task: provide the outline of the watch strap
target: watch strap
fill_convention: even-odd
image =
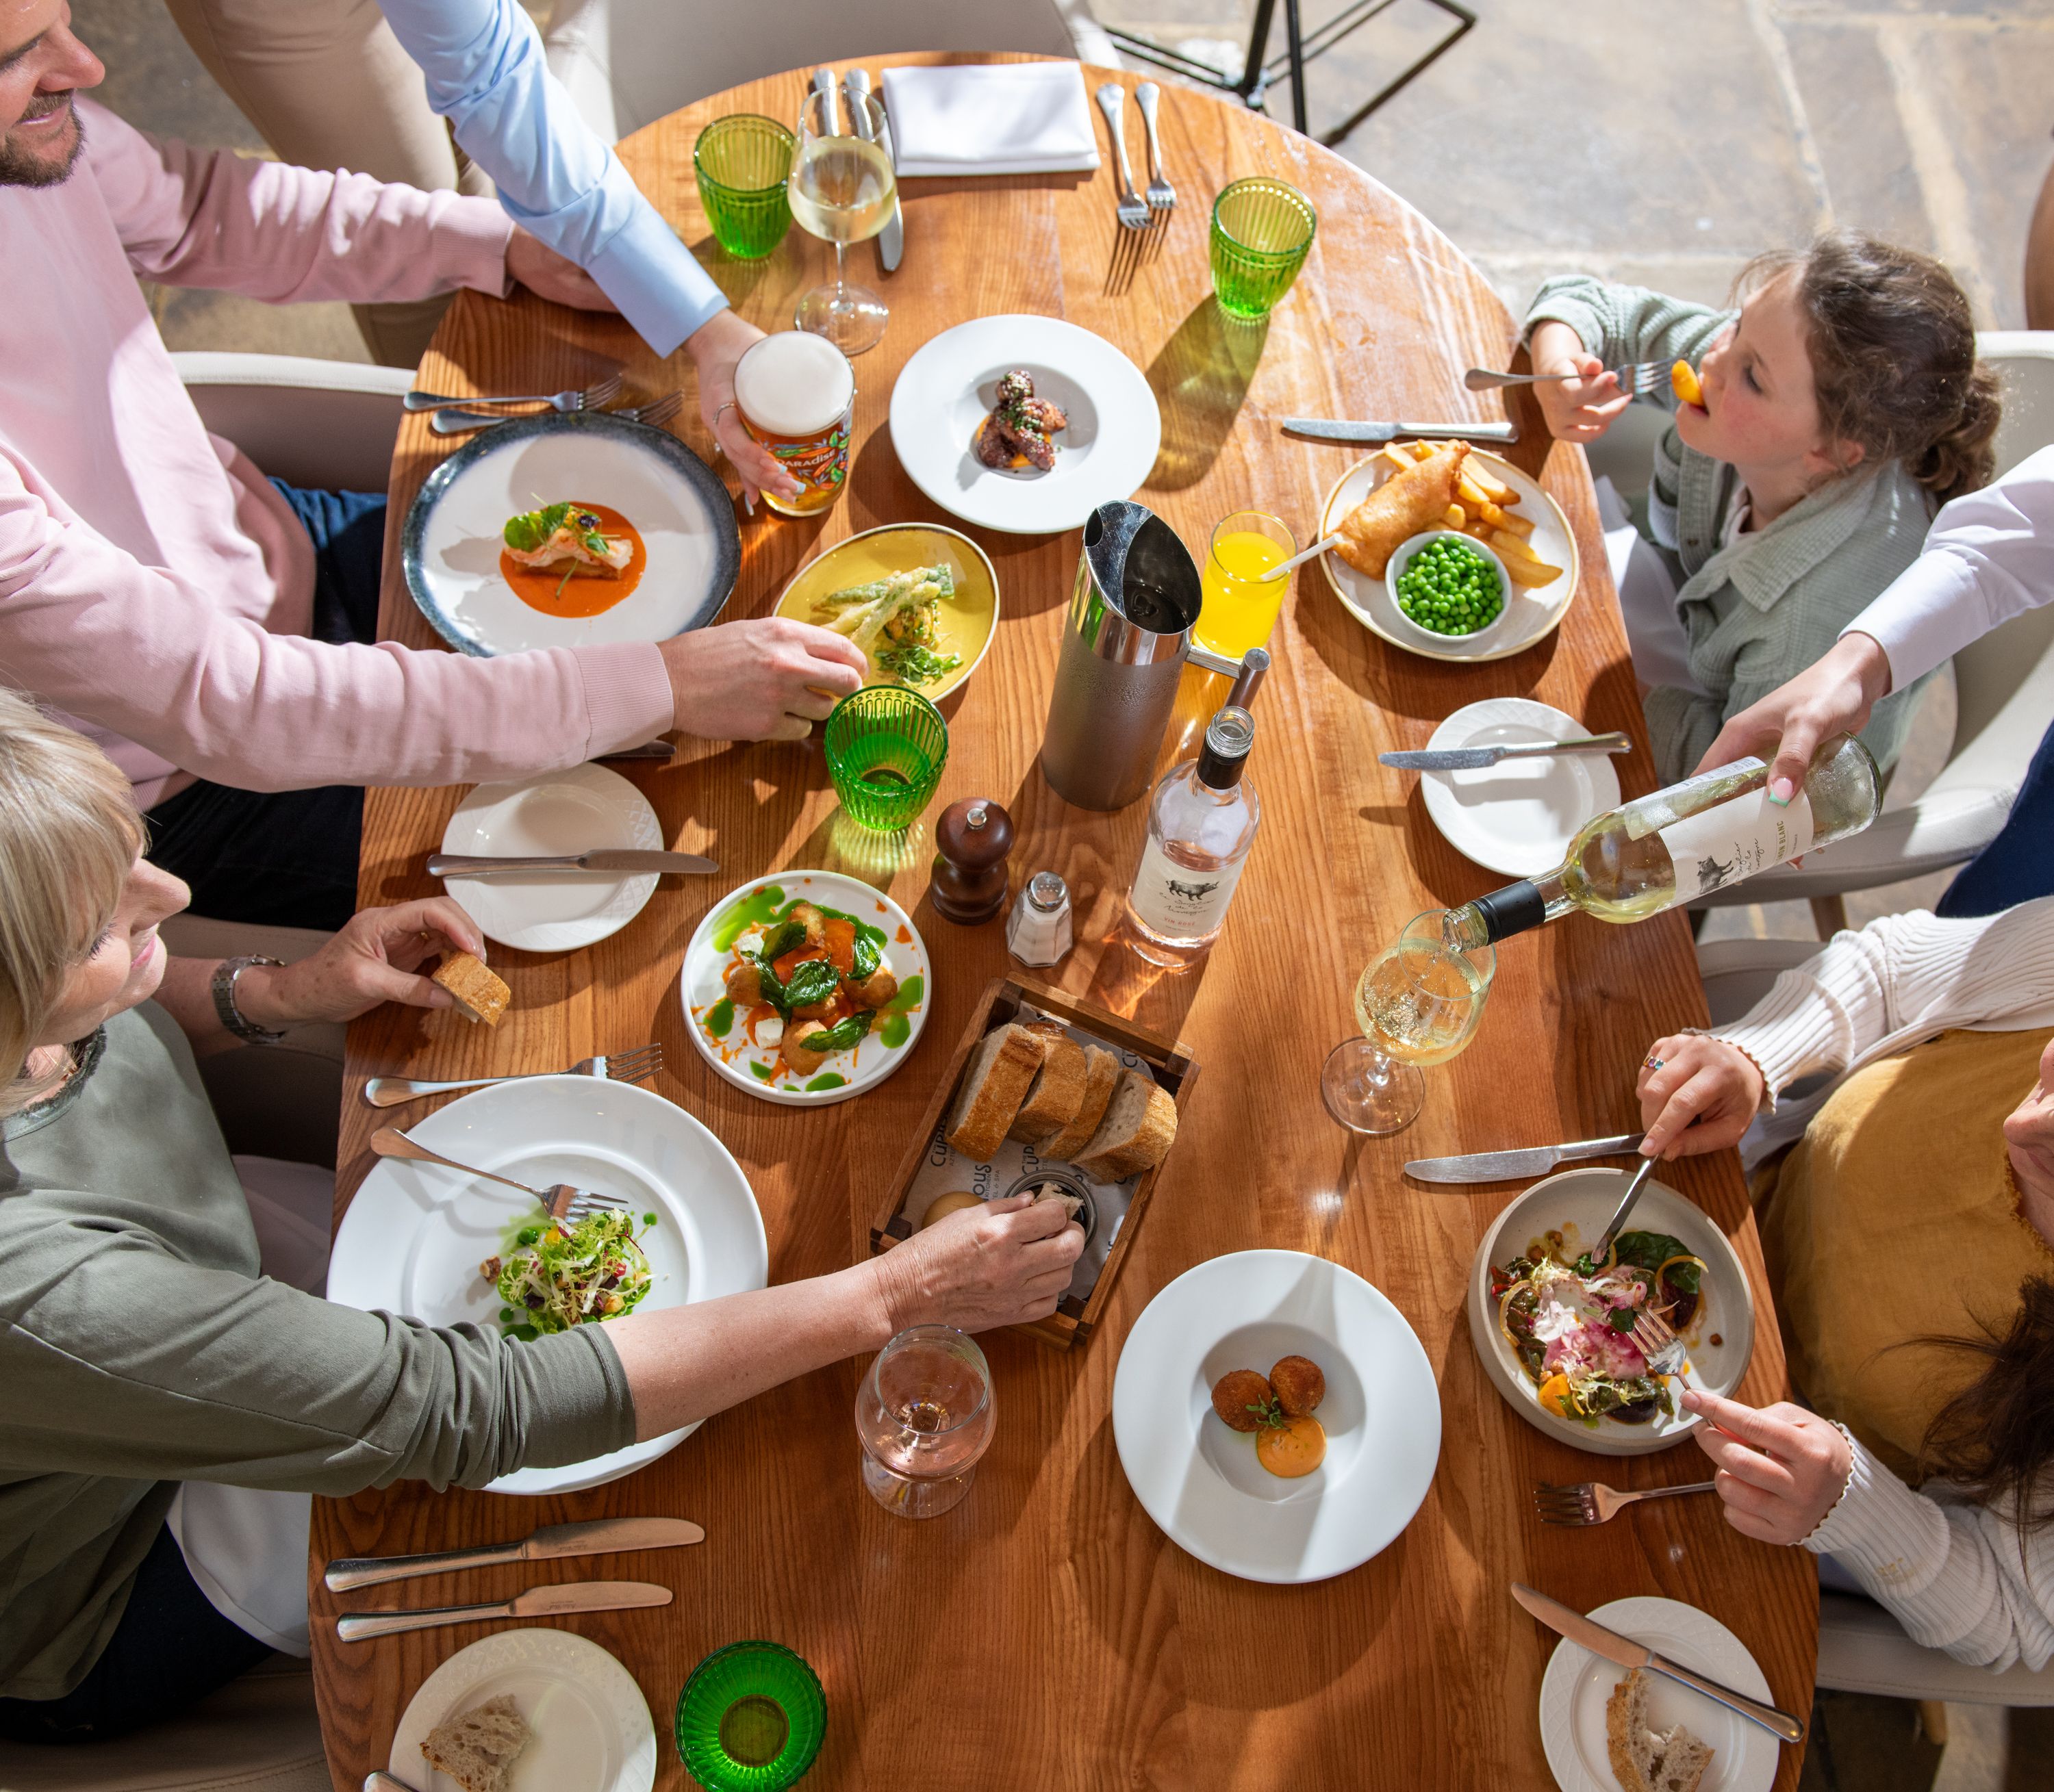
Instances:
[[[235,981],[242,971],[254,965],[282,968],[283,961],[262,955],[243,955],[225,959],[216,965],[211,978],[211,992],[218,1017],[226,1031],[249,1044],[277,1044],[286,1036],[284,1032],[263,1029],[246,1020],[237,1008],[234,998]]]

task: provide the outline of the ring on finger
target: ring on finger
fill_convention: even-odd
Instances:
[[[1651,1054],[1644,1059],[1645,1067],[1651,1071],[1659,1071],[1663,1067],[1664,1060],[1659,1056]]]

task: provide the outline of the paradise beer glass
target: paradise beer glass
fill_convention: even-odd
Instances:
[[[846,356],[824,336],[796,330],[771,335],[750,347],[736,366],[734,403],[744,427],[804,489],[797,498],[787,498],[766,488],[761,495],[770,509],[789,517],[809,516],[830,507],[844,489],[848,465],[855,385],[854,369]]]

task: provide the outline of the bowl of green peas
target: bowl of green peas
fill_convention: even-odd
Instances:
[[[1405,619],[1431,639],[1474,641],[1494,627],[1505,615],[1512,594],[1511,582],[1497,553],[1477,539],[1450,529],[1434,529],[1410,537],[1391,554],[1386,569],[1386,584],[1392,601]]]

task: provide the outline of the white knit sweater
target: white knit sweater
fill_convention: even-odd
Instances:
[[[1837,1071],[1832,1088],[1861,1066],[1954,1029],[1997,1031],[2054,1029],[2054,899],[2047,898],[1985,919],[1944,920],[1923,912],[1885,917],[1859,932],[1842,932],[1806,964],[1783,973],[1768,995],[1736,1024],[1713,1030],[1756,1059],[1772,1092],[1819,1070]],[[2000,1513],[1968,1502],[1942,1484],[1914,1493],[1857,1442],[1849,1487],[1805,1546],[1841,1561],[1917,1641],[1969,1663],[2001,1669],[2021,1661],[2036,1670],[2054,1656],[2054,1531],[2043,1531],[2025,1542]]]

